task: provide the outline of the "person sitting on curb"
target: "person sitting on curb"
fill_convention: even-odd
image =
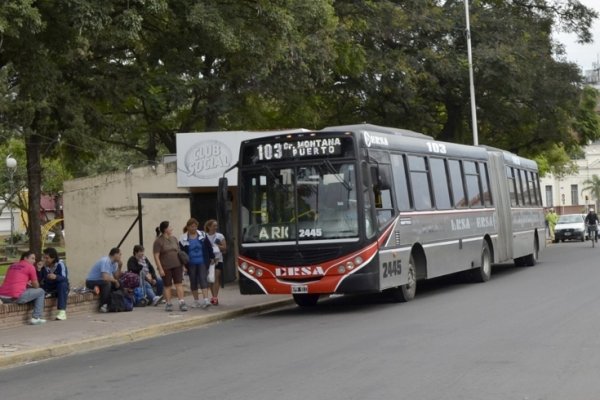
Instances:
[[[44,307],[45,291],[40,288],[37,276],[36,268],[34,266],[36,258],[35,254],[31,251],[27,251],[22,254],[20,261],[11,265],[8,269],[3,283],[0,287],[0,298],[5,303],[11,303],[24,304],[32,302],[34,303],[33,313],[30,322],[31,325],[39,325],[47,322],[42,317]]]
[[[112,248],[108,256],[104,256],[93,265],[86,279],[86,287],[93,290],[97,293],[99,290],[100,298],[100,306],[99,311],[104,313],[108,312],[111,291],[120,288],[119,278],[122,274],[122,269],[121,252],[119,248]]]
[[[55,248],[50,247],[43,250],[43,260],[44,264],[39,272],[38,278],[41,286],[46,293],[46,297],[57,297],[57,308],[58,312],[56,316],[56,320],[67,320],[66,312],[69,289],[68,272],[64,261],[60,260],[57,252]]]
[[[161,278],[157,276],[154,268],[148,259],[144,254],[144,247],[140,245],[135,245],[133,249],[133,255],[128,259],[127,266],[127,270],[140,275],[140,286],[142,287],[145,297],[151,302],[153,306],[157,306],[162,298],[163,283]],[[153,285],[158,289],[154,293]]]

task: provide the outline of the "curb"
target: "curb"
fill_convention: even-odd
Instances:
[[[59,357],[92,351],[112,346],[134,342],[152,338],[193,328],[215,322],[232,319],[243,315],[262,312],[276,308],[294,304],[294,299],[286,299],[273,301],[207,315],[202,315],[181,321],[173,321],[141,328],[83,340],[75,342],[56,345],[51,348],[40,348],[23,351],[0,357],[0,370],[18,366],[28,363],[37,362]]]

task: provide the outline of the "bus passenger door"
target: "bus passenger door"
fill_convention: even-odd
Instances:
[[[509,187],[503,155],[498,152],[490,152],[489,164],[490,166],[490,179],[491,188],[496,189],[492,191],[492,197],[495,205],[497,218],[497,228],[498,234],[497,241],[494,247],[495,258],[494,262],[505,262],[513,257],[512,217],[511,202]]]

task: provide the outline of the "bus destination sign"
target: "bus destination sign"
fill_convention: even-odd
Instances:
[[[324,138],[320,139],[309,139],[261,144],[257,144],[255,156],[258,161],[264,161],[313,157],[339,156],[342,152],[342,143],[341,138]]]

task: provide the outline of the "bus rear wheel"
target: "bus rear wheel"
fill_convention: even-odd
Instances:
[[[394,288],[390,290],[390,294],[393,300],[397,302],[407,302],[415,298],[417,282],[416,277],[416,269],[413,257],[411,254],[409,261],[408,269],[407,274],[407,283],[401,286]]]
[[[481,253],[481,267],[477,268],[470,271],[473,282],[485,282],[489,280],[491,276],[491,270],[492,260],[491,253],[488,242],[484,240]]]
[[[293,298],[296,304],[301,307],[312,307],[316,306],[317,303],[320,296],[319,294],[293,294]]]
[[[515,266],[535,266],[537,262],[539,254],[539,246],[538,241],[534,238],[533,253],[530,254],[519,258],[518,258],[514,260],[515,264]]]

